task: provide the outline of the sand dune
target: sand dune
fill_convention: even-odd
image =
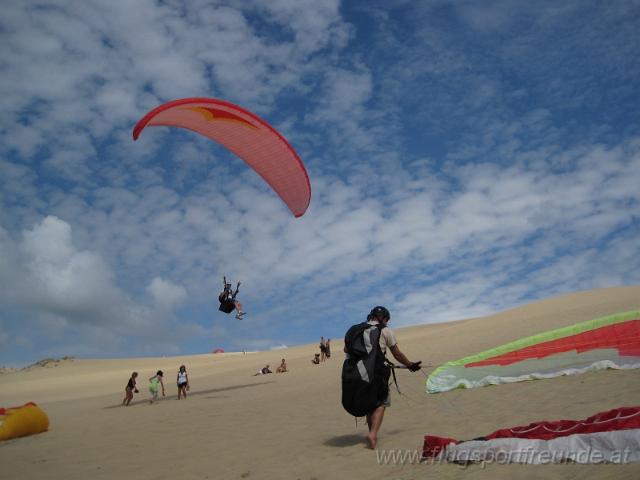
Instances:
[[[402,465],[379,465],[376,453],[364,448],[365,424],[356,422],[340,407],[341,342],[333,342],[334,359],[316,367],[309,362],[317,348],[315,344],[269,352],[107,360],[68,359],[54,367],[36,368],[0,375],[0,407],[36,401],[45,409],[51,420],[50,432],[0,444],[0,479],[174,478],[187,479],[223,478],[276,479],[381,478],[578,478],[640,478],[640,465],[546,465],[542,466],[496,465],[462,467],[413,463]],[[581,418],[602,410],[640,404],[639,371],[609,371],[427,396],[424,392],[425,376],[401,371],[399,381],[403,396],[393,393],[392,406],[386,413],[378,448],[418,450],[424,433],[470,439],[502,427],[544,419]],[[485,318],[396,330],[400,346],[411,359],[422,359],[428,366],[426,373],[441,363],[528,335],[617,312],[640,309],[640,285],[583,292],[542,301]],[[167,372],[167,398],[149,406],[145,380],[159,368]],[[187,401],[176,401],[175,371],[184,362],[193,385]],[[126,381],[133,370],[140,372],[140,391],[129,408],[120,407]],[[292,372],[283,375],[251,376],[257,369],[268,362],[274,369],[284,356]]]

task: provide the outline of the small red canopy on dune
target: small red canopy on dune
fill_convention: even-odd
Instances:
[[[220,353],[224,353],[224,350],[221,348],[217,348],[211,352],[215,354]]]

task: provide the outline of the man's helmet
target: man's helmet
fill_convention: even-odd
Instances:
[[[369,315],[370,317],[374,317],[380,319],[390,319],[390,312],[383,306],[375,306],[371,311]]]

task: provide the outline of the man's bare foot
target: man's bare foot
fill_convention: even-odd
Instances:
[[[376,447],[377,443],[377,439],[375,436],[371,436],[370,434],[368,435],[367,436],[367,448],[374,450]]]

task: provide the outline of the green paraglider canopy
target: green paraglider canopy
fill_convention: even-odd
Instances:
[[[547,378],[609,368],[616,369],[640,368],[640,311],[632,311],[607,316],[525,338],[458,360],[447,362],[436,369],[427,379],[427,393],[434,393],[447,391],[458,388],[471,388],[493,384],[510,383],[526,380]]]

